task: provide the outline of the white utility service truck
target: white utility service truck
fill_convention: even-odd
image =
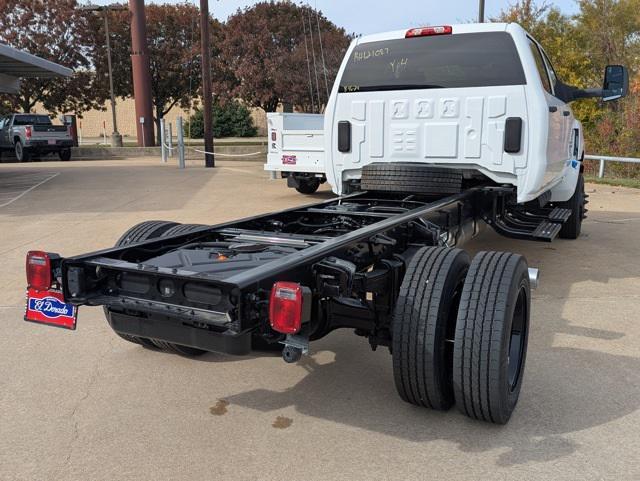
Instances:
[[[325,168],[324,123],[324,116],[319,114],[273,113],[267,113],[267,126],[269,141],[267,160],[264,169],[287,179],[287,184],[303,194],[311,194],[317,191],[320,185],[326,181]]]
[[[103,306],[110,326],[124,340],[189,356],[211,351],[240,354],[267,347],[279,348],[285,361],[294,362],[309,350],[310,343],[342,327],[368,340],[372,350],[385,345],[392,355],[395,386],[403,401],[443,411],[455,404],[467,416],[494,423],[506,423],[514,410],[522,384],[531,312],[531,289],[537,283],[537,270],[529,268],[523,256],[507,252],[480,252],[472,259],[459,246],[487,225],[507,237],[549,242],[556,237],[577,238],[586,211],[581,162],[584,151],[581,129],[568,104],[577,99],[596,96],[608,101],[626,95],[628,80],[623,66],[607,66],[603,88],[584,90],[568,86],[559,79],[540,45],[516,24],[469,24],[411,29],[357,38],[348,49],[327,105],[322,130],[320,116],[270,116],[270,161],[303,192],[314,191],[324,172],[338,198],[216,225],[196,225],[150,220],[128,229],[112,249],[67,258],[44,251],[30,251],[26,257],[28,293],[25,320],[75,329],[78,306]],[[377,376],[373,369],[362,376]]]

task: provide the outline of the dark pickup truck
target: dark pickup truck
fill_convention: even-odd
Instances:
[[[57,153],[61,160],[65,161],[70,160],[73,141],[67,125],[54,125],[48,115],[40,114],[12,114],[0,118],[0,151],[13,151],[18,162],[27,161],[32,157],[37,157],[51,153]]]

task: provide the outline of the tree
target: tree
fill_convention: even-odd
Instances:
[[[93,108],[99,108],[106,97],[104,90],[95,87],[95,74],[91,70],[93,63],[88,24],[85,14],[77,9],[76,0],[0,0],[0,41],[14,47],[70,68],[75,71],[71,78],[43,79],[23,79],[20,91],[17,96],[3,97],[4,102],[8,102],[15,108],[29,113],[39,101],[51,113],[74,111],[80,112]]]
[[[580,100],[572,104],[572,109],[585,128],[585,136],[588,151],[606,154],[630,155],[639,150],[640,141],[633,128],[638,122],[638,81],[634,81],[640,68],[640,17],[637,13],[640,9],[640,0],[579,0],[579,13],[571,17],[564,15],[557,9],[546,4],[537,4],[532,0],[521,0],[504,11],[494,20],[519,23],[543,45],[562,81],[568,84],[582,88],[601,85],[605,65],[618,63],[626,65],[630,71],[632,88],[629,97],[620,102],[604,103],[596,99]]]
[[[151,73],[151,86],[157,134],[160,139],[160,120],[176,105],[186,108],[190,107],[194,98],[198,97],[201,85],[199,9],[192,4],[185,3],[176,5],[160,4],[150,4],[146,6],[147,28],[147,36]],[[126,97],[133,94],[130,54],[131,37],[130,28],[130,17],[128,12],[110,12],[110,30],[112,34],[112,58],[114,65],[114,90],[117,96]],[[217,20],[210,18],[211,43],[212,49],[210,53],[214,60],[219,56],[218,48],[222,26]],[[96,68],[100,71],[106,69],[106,49],[99,47],[104,45],[104,31],[95,36],[96,47],[100,53]],[[98,32],[102,27],[96,23],[95,28]],[[216,79],[216,68],[212,71]],[[105,77],[99,74],[99,78]]]
[[[239,10],[229,18],[224,28],[224,34],[221,46],[221,60],[234,75],[219,87],[224,95],[241,98],[250,105],[263,108],[267,112],[274,112],[280,102],[297,105],[308,111],[327,101],[327,87],[330,89],[350,40],[344,29],[338,28],[318,11],[289,2],[261,2],[244,10]]]
[[[231,100],[224,102],[220,102],[217,98],[213,104],[212,112],[213,124],[213,133],[215,138],[230,137],[248,137],[255,136],[257,131],[252,119],[250,111],[238,100]],[[202,138],[204,134],[204,122],[202,109],[196,109],[185,128],[191,138]]]

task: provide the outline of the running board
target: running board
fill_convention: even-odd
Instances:
[[[518,239],[545,242],[551,242],[556,238],[562,228],[562,224],[556,222],[552,222],[547,220],[542,222],[532,229],[524,227],[521,225],[514,225],[507,216],[492,220],[487,220],[490,226],[499,234],[508,237]]]
[[[550,242],[555,239],[561,230],[562,224],[557,222],[545,221],[540,224],[533,232],[531,235],[535,240],[547,241]]]
[[[521,208],[517,208],[506,209],[500,214],[495,215],[493,219],[488,218],[484,220],[490,225],[500,234],[507,237],[544,242],[551,242],[558,236],[562,228],[562,224],[570,218],[572,211],[568,209],[556,207],[554,208],[526,210]]]
[[[565,222],[570,218],[572,211],[569,209],[565,209],[556,207],[549,213],[548,218],[550,222],[555,222],[561,224]]]

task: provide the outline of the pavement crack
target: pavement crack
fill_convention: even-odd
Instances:
[[[112,350],[112,338],[109,342],[107,349],[99,356],[95,362],[88,380],[85,385],[80,397],[73,407],[68,417],[72,424],[72,431],[71,438],[67,444],[66,455],[61,470],[68,470],[71,465],[71,457],[73,453],[74,447],[80,436],[80,431],[78,421],[76,416],[83,404],[90,396],[92,390],[101,375],[101,368],[102,362]]]

